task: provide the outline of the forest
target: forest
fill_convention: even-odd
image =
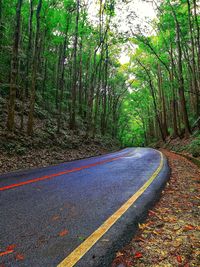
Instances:
[[[133,13],[127,14],[123,23],[129,26],[129,30],[121,33],[118,27],[123,19],[119,17],[119,11],[132,3],[127,0],[101,0],[97,1],[75,0],[0,0],[0,134],[6,136],[28,136],[33,137],[42,128],[45,132],[58,135],[67,132],[78,134],[83,133],[85,137],[106,136],[119,140],[122,146],[147,145],[158,140],[166,141],[168,137],[172,138],[183,137],[188,138],[194,131],[198,131],[200,127],[200,18],[199,3],[195,0],[175,0],[151,1],[154,7],[156,15],[153,20],[147,20],[145,26],[132,27],[132,22],[135,18]],[[129,59],[127,63],[120,63],[120,57],[124,52]],[[38,118],[42,120],[41,124]]]
[[[0,267],[11,266],[99,266],[121,267],[144,266],[200,266],[199,239],[200,125],[200,0],[0,0],[0,207]]]

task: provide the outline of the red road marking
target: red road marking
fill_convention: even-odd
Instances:
[[[29,180],[26,181],[13,184],[1,187],[0,186],[0,191],[3,191],[17,187],[23,186],[24,185],[33,183],[44,180],[53,178],[54,177],[60,176],[66,174],[72,173],[75,172],[92,167],[106,163],[114,161],[119,159],[129,154],[131,153],[129,153],[124,154],[124,155],[113,158],[106,160],[101,161],[87,165],[77,168],[75,168],[68,170],[52,174],[44,176],[43,176]]]

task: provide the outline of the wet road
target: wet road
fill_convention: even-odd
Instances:
[[[7,174],[0,176],[0,266],[29,266],[33,267],[54,266],[81,266],[85,267],[94,266],[108,266],[116,250],[129,239],[136,228],[138,222],[144,218],[148,209],[159,196],[161,189],[169,177],[169,170],[166,160],[161,153],[155,150],[146,148],[128,148],[115,153],[107,154],[102,156],[60,164],[55,166]],[[137,195],[142,186],[152,178],[151,183],[145,187],[144,192],[126,208],[123,212],[119,210],[132,196]],[[91,236],[100,226],[100,232],[96,232],[92,245],[88,243]],[[106,223],[107,230],[102,224],[110,218],[111,223]],[[114,219],[111,215],[118,211]],[[72,260],[67,256],[73,254]]]

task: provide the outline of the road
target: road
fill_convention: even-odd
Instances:
[[[169,176],[169,169],[165,157],[158,151],[147,148],[128,148],[121,151],[87,159],[64,163],[50,167],[5,174],[0,176],[0,267],[17,266],[46,267],[57,266],[61,267],[76,266],[86,267],[93,266],[109,266],[115,251],[130,239],[137,227],[138,222],[144,219],[148,210],[159,196],[161,191]]]

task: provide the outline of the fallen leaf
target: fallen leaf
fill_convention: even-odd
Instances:
[[[137,237],[133,240],[136,242],[145,242],[145,239],[141,237]]]
[[[157,214],[153,211],[151,210],[149,210],[149,214],[148,212],[149,216],[153,216]]]
[[[143,256],[140,252],[136,252],[134,258],[137,259],[144,257]]]
[[[157,231],[155,230],[154,229],[153,234],[158,235],[159,235],[161,234]]]
[[[60,237],[67,235],[69,233],[68,230],[64,229],[66,230],[61,231],[59,234]]]
[[[52,219],[54,221],[58,220],[60,218],[59,214],[58,216],[53,216]]]
[[[119,252],[117,252],[116,255],[116,257],[120,257],[124,255],[123,253]]]
[[[6,250],[8,251],[0,252],[0,257],[14,252],[14,250]]]
[[[19,254],[19,253],[15,256],[16,260],[24,260],[24,255],[23,254]]]
[[[147,228],[153,224],[153,222],[149,221],[151,222],[145,223],[139,224],[141,223],[138,224],[139,228],[139,229],[143,230],[143,229]]]
[[[10,244],[12,245],[7,246],[6,251],[10,251],[15,249],[16,245],[14,244]]]
[[[179,254],[176,258],[177,258],[177,262],[180,263],[182,263],[182,258]]]
[[[184,228],[184,231],[188,231],[193,230],[196,228],[194,226],[189,224],[190,225],[186,225]]]

